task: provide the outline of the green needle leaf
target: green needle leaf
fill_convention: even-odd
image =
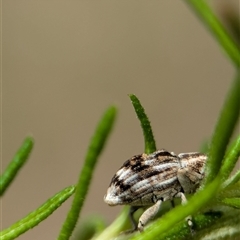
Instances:
[[[214,36],[222,48],[238,69],[240,65],[240,51],[237,45],[230,35],[227,32],[219,20],[215,15],[212,10],[204,0],[185,0],[193,9],[197,14],[206,26]]]
[[[131,100],[136,113],[139,120],[141,124],[142,130],[144,135],[145,147],[145,153],[147,153],[148,154],[153,152],[156,151],[156,146],[150,122],[146,114],[144,109],[141,104],[139,100],[135,95],[131,94],[129,96]]]
[[[232,207],[240,209],[240,198],[224,198],[226,199],[222,199],[221,202],[226,205]]]
[[[9,240],[17,238],[17,237],[23,233],[39,224],[39,223],[45,219],[50,215],[65,201],[73,194],[75,190],[75,186],[70,186],[61,191],[51,198],[49,200],[36,210],[27,215],[27,216],[1,232],[0,231],[1,240]]]
[[[34,142],[32,138],[31,137],[27,137],[24,141],[22,145],[14,157],[5,170],[0,178],[0,196],[2,196],[17,174],[28,158],[31,151],[33,147]]]
[[[234,174],[234,175],[224,182],[223,186],[221,187],[224,188],[229,187],[233,185],[239,181],[240,181],[240,169],[239,171]]]
[[[65,240],[69,239],[74,229],[76,224],[85,199],[87,194],[97,160],[103,148],[112,129],[116,116],[117,111],[115,107],[110,107],[104,114],[98,125],[92,138],[86,155],[84,164],[79,177],[78,183],[72,204],[71,208],[63,225],[60,233],[58,239],[61,240]]]

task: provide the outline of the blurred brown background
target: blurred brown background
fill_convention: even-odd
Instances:
[[[125,160],[135,154],[142,153],[144,148],[141,130],[127,94],[134,93],[139,97],[151,121],[158,147],[177,152],[197,151],[203,141],[211,135],[225,96],[235,73],[234,68],[212,37],[184,1],[177,0],[141,1],[114,0],[88,1],[26,1],[2,1],[2,106],[2,168],[5,168],[27,135],[32,135],[35,140],[35,146],[29,160],[6,193],[2,201],[1,225],[5,228],[35,209],[61,189],[76,182],[81,168],[89,141],[104,110],[113,103],[119,110],[118,119],[97,167],[81,216],[81,220],[93,214],[100,214],[110,223],[122,207],[109,208],[102,200],[112,176]],[[71,198],[50,217],[35,228],[23,235],[18,239],[56,239],[71,203]],[[216,0],[210,2],[216,12],[221,13],[230,5],[238,9],[239,0]]]

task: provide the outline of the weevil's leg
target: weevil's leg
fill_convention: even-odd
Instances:
[[[186,193],[191,193],[195,191],[199,184],[203,176],[203,175],[197,173],[193,171],[193,169],[186,167],[187,168],[182,168],[178,170],[177,176],[180,183],[183,189],[183,192]],[[193,234],[193,224],[191,216],[190,216],[186,218],[186,220]],[[181,191],[178,195],[178,197],[180,197],[183,205],[184,204],[188,201],[187,200],[185,196]]]
[[[143,231],[144,226],[148,223],[148,221],[152,219],[158,212],[160,208],[162,201],[163,200],[158,200],[154,205],[150,207],[143,213],[139,219],[138,228],[138,229],[140,232]]]
[[[173,209],[175,207],[175,203],[174,200],[171,200],[171,205]]]
[[[181,202],[183,205],[187,203],[187,200],[184,194],[185,193],[179,192],[176,196],[176,197],[180,197],[181,198]],[[186,220],[188,224],[192,231],[193,222],[192,221],[192,217],[190,216],[186,217],[185,220]]]
[[[133,227],[133,230],[137,230],[137,223],[134,218],[133,214],[137,211],[139,207],[133,206],[131,206],[129,212],[129,217]]]

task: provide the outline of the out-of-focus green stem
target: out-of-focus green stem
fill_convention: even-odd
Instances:
[[[115,239],[119,234],[122,231],[128,226],[129,228],[130,222],[128,219],[129,206],[125,206],[122,210],[122,211],[118,217],[111,223],[111,225],[106,228],[102,233],[98,235],[94,238],[91,240],[94,240]]]
[[[51,198],[45,203],[37,209],[29,214],[24,218],[14,224],[8,228],[0,232],[0,239],[3,240],[11,240],[16,238],[23,233],[36,226],[54,212],[57,208],[73,194],[75,190],[75,186],[71,186],[64,189]]]
[[[210,31],[216,39],[222,48],[231,60],[236,67],[238,69],[240,65],[240,51],[237,45],[230,35],[227,32],[219,20],[215,15],[212,10],[208,5],[205,0],[185,0],[192,8],[197,14]]]
[[[238,161],[240,154],[240,135],[238,138],[230,148],[227,152],[226,156],[225,157],[221,168],[219,174],[220,174],[222,178],[222,182],[223,182],[229,177],[235,166],[237,161]]]
[[[211,182],[216,176],[222,164],[222,161],[230,139],[234,131],[238,121],[240,112],[240,74],[234,81],[229,92],[224,104],[217,123],[213,134],[209,150],[209,158],[206,165],[206,176],[204,184]]]
[[[70,237],[74,229],[76,224],[85,199],[88,191],[96,163],[112,129],[115,119],[117,111],[115,107],[110,107],[104,114],[98,125],[92,138],[89,146],[83,167],[80,174],[76,190],[72,204],[71,208],[62,227],[61,231],[58,237],[59,240],[68,240]]]
[[[18,172],[27,160],[32,149],[34,143],[33,138],[29,137],[27,137],[24,141],[22,145],[12,160],[9,164],[6,169],[0,177],[0,196],[2,196],[8,187],[14,179]]]

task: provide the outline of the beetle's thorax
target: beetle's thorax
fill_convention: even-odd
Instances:
[[[207,158],[208,157],[204,154],[203,154],[196,152],[192,152],[188,153],[180,153],[178,156],[180,159],[181,168],[191,167],[190,168],[200,174],[204,174],[204,169]]]

